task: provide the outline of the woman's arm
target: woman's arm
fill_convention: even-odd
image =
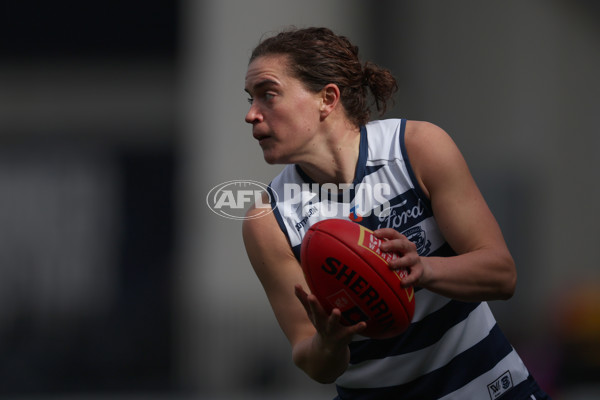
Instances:
[[[516,268],[499,227],[471,175],[464,158],[450,137],[441,129],[433,124],[411,121],[406,126],[405,141],[409,158],[419,184],[431,200],[434,215],[444,237],[458,255],[453,257],[419,257],[414,246],[403,236],[391,230],[383,229],[376,232],[379,237],[392,239],[381,245],[383,251],[397,251],[404,255],[393,264],[392,268],[406,268],[409,274],[403,283],[408,286],[420,286],[448,297],[466,301],[478,301],[510,298],[514,292],[516,281]]]
[[[362,323],[349,327],[340,324],[341,313],[337,309],[332,311],[331,315],[327,315],[314,295],[307,293],[308,289],[301,267],[296,259],[286,238],[277,223],[273,213],[261,217],[245,220],[242,229],[245,246],[251,263],[261,283],[280,326],[292,346],[292,355],[294,363],[316,381],[323,383],[331,383],[347,369],[350,355],[348,345],[353,335],[361,331],[366,325]],[[248,211],[248,217],[260,211],[253,208]]]

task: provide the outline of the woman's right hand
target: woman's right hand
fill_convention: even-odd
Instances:
[[[366,328],[366,322],[362,321],[354,325],[348,326],[341,324],[341,313],[339,309],[334,308],[329,316],[314,294],[307,294],[300,284],[295,285],[295,294],[304,307],[309,318],[315,327],[325,349],[332,347],[342,346],[346,346],[351,342],[353,335],[358,334]]]

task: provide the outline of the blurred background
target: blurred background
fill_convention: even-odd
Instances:
[[[600,3],[589,0],[474,1],[368,1],[96,0],[3,0],[0,11],[0,399],[330,399],[335,388],[312,382],[292,365],[290,350],[246,257],[241,238],[241,222],[220,217],[208,209],[205,196],[216,184],[239,179],[268,183],[283,167],[266,165],[244,119],[248,106],[243,88],[248,56],[261,37],[287,27],[328,26],[360,46],[362,57],[391,69],[401,84],[394,108],[385,116],[427,120],[442,126],[457,142],[503,230],[519,269],[517,293],[509,302],[491,302],[498,321],[541,385],[558,400],[600,399],[600,271],[598,263],[600,140],[596,118],[600,107]]]

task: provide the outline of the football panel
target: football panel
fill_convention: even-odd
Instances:
[[[303,253],[303,268],[311,291],[319,298],[325,309],[329,312],[335,307],[340,308],[346,324],[356,323],[362,320],[367,320],[368,328],[362,333],[366,336],[379,337],[388,337],[396,335],[407,328],[410,323],[410,319],[401,300],[384,279],[361,257],[344,243],[340,242],[336,237],[322,231],[318,231],[312,234]]]
[[[397,296],[409,320],[411,320],[414,313],[414,288],[401,288],[401,279],[407,273],[404,271],[394,271],[389,269],[388,262],[399,256],[392,253],[385,253],[378,250],[382,240],[375,237],[371,230],[351,221],[336,219],[330,219],[318,222],[310,228],[316,231],[326,233],[334,237],[344,244],[352,251],[361,257],[367,264],[371,266],[390,287],[391,291]]]

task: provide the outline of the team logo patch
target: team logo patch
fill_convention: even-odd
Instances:
[[[429,253],[431,245],[431,241],[427,240],[426,233],[420,226],[416,226],[401,233],[408,238],[412,242],[416,245],[419,256],[425,256]]]
[[[488,390],[491,400],[497,399],[513,387],[513,383],[511,375],[509,371],[506,371],[497,379],[493,382],[487,385]]]

